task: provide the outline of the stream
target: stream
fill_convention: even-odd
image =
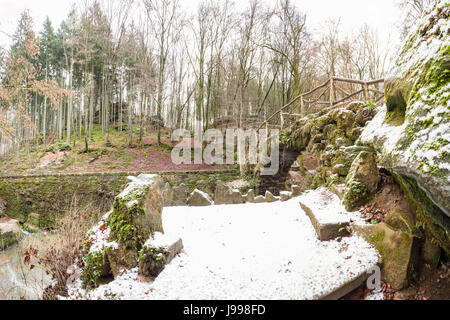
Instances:
[[[21,299],[32,300],[41,299],[43,290],[50,282],[50,278],[41,267],[37,266],[30,270],[29,266],[24,264],[23,248],[20,244],[16,244],[0,252],[0,300],[13,300]],[[22,230],[26,238],[27,237],[38,237],[41,235],[37,234],[31,235]]]

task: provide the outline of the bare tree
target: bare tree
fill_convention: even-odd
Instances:
[[[306,15],[300,13],[296,7],[288,0],[280,0],[274,14],[278,22],[277,28],[273,28],[274,32],[272,40],[272,44],[264,44],[263,46],[277,53],[282,56],[281,63],[287,63],[288,69],[292,77],[293,87],[291,93],[290,98],[296,97],[300,94],[301,74],[303,69],[302,66],[307,63],[308,58],[305,54],[309,45],[310,38],[306,28]],[[300,113],[300,106],[297,104],[297,113]]]
[[[158,74],[157,97],[157,127],[158,133],[157,137],[158,145],[160,145],[161,137],[161,130],[160,121],[164,98],[164,89],[166,73],[166,69],[168,61],[169,54],[172,47],[173,43],[177,41],[181,30],[181,21],[179,1],[177,0],[143,0],[146,10],[148,19],[150,20],[155,34],[158,46],[157,51],[159,71]]]

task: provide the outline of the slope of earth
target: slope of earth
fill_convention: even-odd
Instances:
[[[89,152],[85,153],[84,138],[68,145],[64,143],[55,143],[30,147],[28,151],[22,148],[19,153],[15,152],[0,158],[0,169],[2,175],[40,174],[49,173],[64,173],[140,171],[160,171],[221,169],[227,167],[222,165],[194,164],[174,164],[171,159],[171,150],[178,143],[170,141],[170,131],[164,130],[162,134],[161,144],[158,148],[156,132],[148,132],[143,137],[142,142],[138,141],[138,136],[133,135],[133,143],[129,145],[128,136],[126,132],[121,133],[111,128],[108,142],[102,134],[101,129],[95,125],[92,138],[89,144]]]
[[[202,207],[164,207],[163,212],[163,226],[166,234],[181,237],[184,245],[184,251],[172,260],[153,282],[139,282],[136,268],[126,271],[113,281],[88,292],[82,289],[81,280],[77,280],[73,286],[69,288],[70,299],[263,299],[316,299],[336,289],[350,280],[354,279],[376,264],[378,260],[378,252],[359,236],[352,236],[330,241],[319,241],[308,217],[299,206],[299,198],[294,198],[289,201],[257,204],[221,205]]]

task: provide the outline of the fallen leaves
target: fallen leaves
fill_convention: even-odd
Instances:
[[[372,206],[365,206],[361,207],[359,211],[360,211],[362,217],[368,222],[372,224],[376,224],[381,222],[384,221],[384,217],[386,213],[385,210],[379,208],[375,208],[373,204]]]
[[[152,293],[154,289],[152,288],[150,288],[150,289],[143,293],[146,295],[149,295],[147,294]]]

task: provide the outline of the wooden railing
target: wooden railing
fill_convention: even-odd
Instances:
[[[384,91],[379,89],[379,84],[384,83],[384,79],[366,81],[351,79],[336,77],[331,77],[327,81],[315,88],[305,93],[300,94],[274,113],[261,124],[259,129],[265,125],[269,130],[269,122],[278,115],[280,116],[280,122],[279,127],[283,130],[286,120],[291,117],[299,118],[319,111],[324,107],[339,107],[349,103],[351,99],[366,102],[373,101],[375,104],[384,98]],[[351,93],[337,84],[347,84],[351,91],[355,85],[363,87]],[[288,112],[292,106],[300,109],[300,113],[296,112]],[[324,98],[328,92],[328,101]]]

